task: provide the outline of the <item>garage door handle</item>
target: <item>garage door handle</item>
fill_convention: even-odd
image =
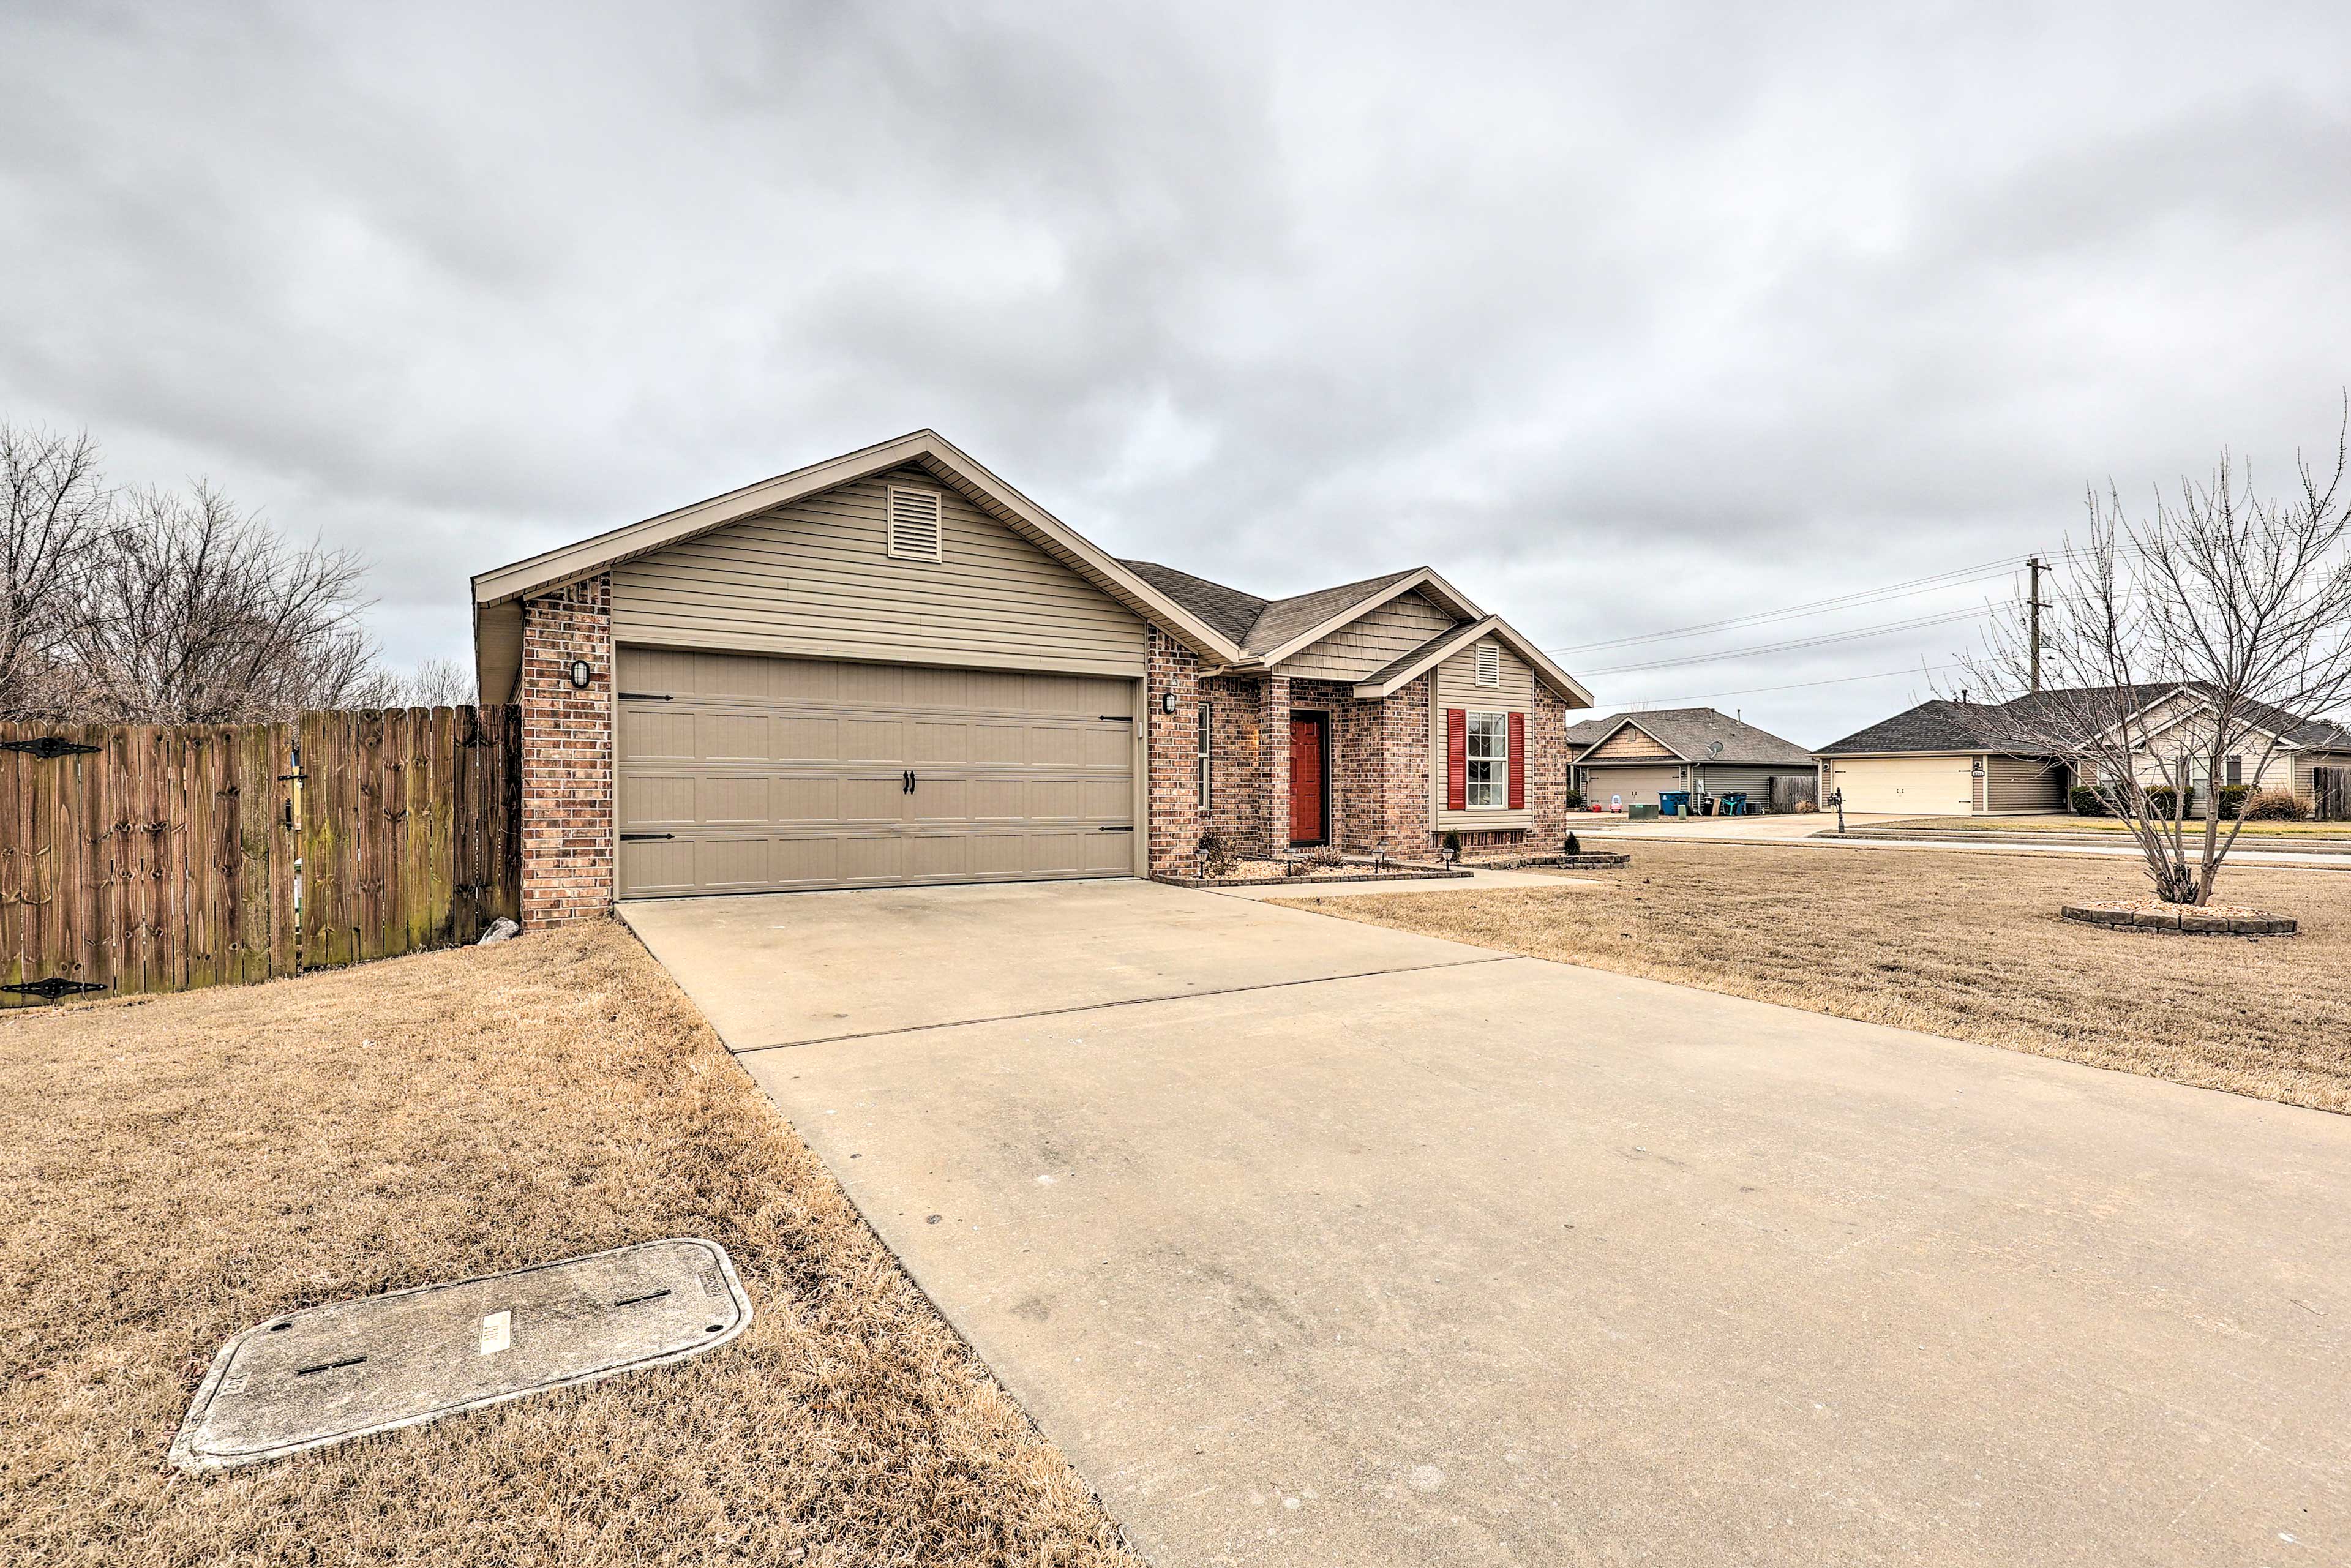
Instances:
[[[1131,832],[1134,831],[1132,825],[1122,825],[1120,826],[1102,826],[1098,831],[1105,832]]]
[[[649,700],[670,701],[674,699],[672,694],[659,694],[624,691],[617,694],[618,697],[623,700]]]
[[[669,841],[674,838],[674,833],[663,832],[623,832],[619,833],[620,840],[623,841]]]
[[[911,770],[906,770],[902,776],[902,793],[911,793],[914,791],[916,785],[915,774]]]

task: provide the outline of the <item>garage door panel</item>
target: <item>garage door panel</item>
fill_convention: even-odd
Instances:
[[[705,777],[701,782],[698,802],[698,821],[705,825],[768,825],[771,821],[771,781],[764,776],[721,776]]]
[[[696,813],[697,779],[690,772],[625,775],[619,782],[619,819],[621,829],[664,829],[695,824],[698,820]]]
[[[1029,730],[1023,725],[1008,722],[976,721],[971,728],[971,761],[976,765],[994,767],[1021,767],[1029,762]]]
[[[840,724],[836,716],[786,713],[777,716],[773,728],[775,752],[773,760],[781,763],[831,760],[841,755]]]
[[[739,891],[767,887],[773,882],[769,839],[763,834],[757,836],[724,836],[701,839],[696,844],[695,873],[701,892]]]
[[[1133,683],[1112,677],[842,664],[766,656],[622,649],[620,795],[624,828],[677,834],[676,841],[624,843],[621,877],[624,896],[1129,873],[1134,868],[1134,731],[1133,712]]]
[[[794,826],[832,825],[842,821],[841,779],[831,777],[783,777],[769,780],[774,821],[780,825]]]
[[[696,845],[690,841],[655,842],[622,842],[619,846],[619,872],[622,886],[642,894],[688,894],[700,891],[695,879]]]
[[[641,761],[693,760],[696,758],[696,716],[693,712],[625,704],[622,710],[619,738],[622,754]]]
[[[704,713],[697,727],[697,760],[715,763],[737,762],[767,763],[772,760],[769,715],[763,712],[717,712]]]
[[[972,725],[966,719],[919,719],[909,727],[908,761],[914,766],[958,766],[973,761]]]

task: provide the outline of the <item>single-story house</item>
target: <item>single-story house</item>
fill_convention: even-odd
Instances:
[[[1813,754],[1800,746],[1708,707],[1638,711],[1582,723],[1571,729],[1571,740],[1581,743],[1573,761],[1576,788],[1592,802],[1624,806],[1657,804],[1660,793],[1686,791],[1696,797],[1745,793],[1753,810],[1771,810],[1777,780],[1797,781],[1809,795],[1816,773]]]
[[[1424,566],[1270,600],[1152,562],[1115,559],[927,429],[809,466],[483,573],[472,580],[481,699],[522,706],[523,902],[528,924],[601,913],[616,898],[1176,873],[1191,868],[1206,833],[1241,857],[1312,846],[1413,857],[1458,831],[1466,847],[1547,840],[1566,830],[1567,717],[1592,695],[1518,631]]]
[[[2133,777],[2144,787],[2185,783],[2200,792],[2212,782],[2292,793],[2317,815],[2341,815],[2351,781],[2351,728],[2266,707],[2262,735],[2276,740],[2264,766],[2260,737],[2249,752],[2227,757],[2218,781],[2204,778],[2204,758],[2210,752],[2211,699],[2199,682],[2172,682],[2064,693],[2034,693],[1999,705],[1930,700],[1820,749],[1822,800],[1841,789],[1847,811],[1931,815],[2020,814],[2064,810],[2074,786],[2107,784],[2078,747],[2057,750],[2044,737],[2066,727],[2047,717],[2048,708],[2062,704],[2071,712],[2109,710],[2131,716]]]

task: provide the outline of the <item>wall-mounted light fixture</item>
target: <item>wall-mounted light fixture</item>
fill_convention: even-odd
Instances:
[[[577,689],[584,690],[590,685],[592,676],[592,667],[589,661],[576,658],[569,666],[569,677],[571,685]]]
[[[1164,714],[1172,715],[1177,710],[1177,696],[1172,689],[1162,692],[1161,706]]]

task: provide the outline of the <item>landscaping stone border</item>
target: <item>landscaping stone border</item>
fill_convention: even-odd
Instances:
[[[1313,876],[1276,876],[1217,879],[1166,873],[1155,874],[1151,880],[1179,887],[1210,890],[1221,888],[1285,885],[1304,887],[1355,883],[1471,878],[1470,870],[1415,869],[1380,873],[1367,870],[1358,873]]]
[[[1626,852],[1586,851],[1572,855],[1562,853],[1535,854],[1478,860],[1463,862],[1480,869],[1509,870],[1529,867],[1574,869],[1598,869],[1622,867],[1630,863],[1631,856]]]
[[[2283,936],[2298,934],[2298,922],[2289,917],[2269,915],[2250,917],[2129,911],[2067,905],[2060,907],[2063,919],[2113,929],[2133,929],[2195,935],[2232,936]]]

